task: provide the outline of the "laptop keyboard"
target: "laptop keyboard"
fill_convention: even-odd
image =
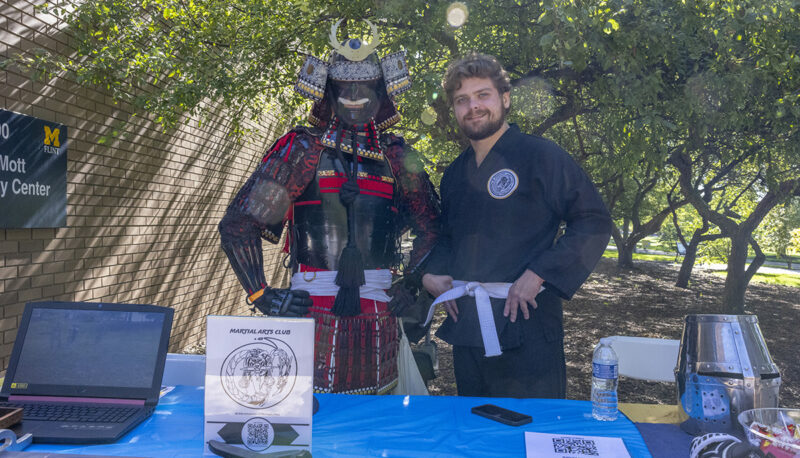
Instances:
[[[23,420],[48,421],[77,422],[89,422],[120,423],[125,421],[131,416],[139,410],[139,408],[133,407],[94,406],[86,405],[62,404],[42,404],[38,403],[24,404],[0,403],[2,407],[23,407]]]

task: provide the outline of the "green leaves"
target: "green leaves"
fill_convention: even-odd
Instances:
[[[450,161],[464,144],[443,100],[435,98],[447,62],[471,50],[494,54],[505,64],[520,96],[511,119],[527,130],[563,140],[601,182],[615,173],[597,157],[636,167],[664,165],[667,148],[695,139],[700,145],[737,135],[765,139],[765,128],[786,145],[797,144],[800,110],[798,16],[789,1],[741,5],[724,2],[676,2],[664,0],[549,0],[538,2],[476,0],[469,3],[468,22],[457,30],[446,23],[447,1],[355,0],[348,2],[310,0],[85,0],[72,9],[52,5],[49,10],[66,20],[78,46],[72,57],[47,54],[21,56],[18,61],[42,72],[55,68],[67,70],[80,83],[108,87],[114,97],[153,113],[167,128],[180,120],[184,112],[203,109],[203,100],[213,99],[227,106],[234,121],[257,116],[268,106],[276,107],[289,118],[302,119],[308,103],[291,90],[304,55],[326,56],[329,52],[328,35],[332,22],[344,17],[340,35],[367,36],[361,19],[368,18],[378,25],[382,42],[380,55],[406,48],[414,87],[397,101],[404,117],[400,127],[411,139],[427,138],[419,144],[434,171]],[[421,123],[422,113],[434,106],[437,120],[431,124]],[[731,148],[718,146],[724,156]],[[546,86],[546,97],[536,91]]]
[[[552,24],[553,20],[552,18],[552,14],[548,14],[548,11],[543,11],[537,20],[537,23],[543,26],[546,26]]]
[[[546,51],[550,50],[555,42],[556,36],[555,32],[548,32],[541,37],[539,41],[540,46]]]
[[[619,30],[620,27],[618,22],[615,19],[611,18],[613,19],[608,19],[603,29],[603,30],[606,34],[610,34],[614,32]]]

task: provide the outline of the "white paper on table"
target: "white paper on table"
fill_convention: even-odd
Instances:
[[[631,458],[621,438],[615,437],[606,437],[556,434],[540,433],[525,431],[526,457],[549,458]]]
[[[205,455],[212,455],[208,447],[208,440],[215,440],[258,453],[311,450],[313,391],[314,319],[306,318],[220,316],[208,316],[207,323],[205,402]]]

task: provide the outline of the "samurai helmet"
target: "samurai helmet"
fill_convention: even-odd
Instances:
[[[393,101],[393,97],[409,89],[411,84],[404,50],[379,58],[375,50],[380,43],[377,27],[370,20],[365,20],[371,30],[371,39],[369,43],[364,43],[357,38],[350,38],[340,43],[337,38],[337,31],[343,19],[339,19],[331,28],[330,41],[333,51],[327,62],[313,56],[307,57],[300,72],[295,88],[299,93],[315,102],[309,118],[312,124],[322,128],[329,123],[332,111],[337,109],[337,98],[332,95],[333,90],[341,91],[345,85],[354,88],[353,93],[358,92],[358,86],[371,86],[376,89],[364,91],[370,94],[367,98],[375,105],[374,121],[377,128],[382,130],[398,122],[400,118]]]

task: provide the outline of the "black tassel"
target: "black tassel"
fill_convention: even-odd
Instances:
[[[340,199],[346,208],[348,232],[348,241],[340,256],[338,264],[338,270],[335,283],[339,288],[331,312],[338,316],[355,316],[361,314],[360,299],[360,288],[365,282],[363,259],[355,241],[356,240],[353,204],[359,193],[357,181],[357,172],[358,160],[355,133],[351,133],[351,145],[353,152],[353,163],[352,170],[349,174],[340,148],[342,133],[340,129],[337,141],[336,152],[348,178],[340,191]]]
[[[359,250],[356,246],[348,244],[343,250],[339,260],[339,265],[335,283],[341,287],[359,287],[365,284],[365,279],[362,256]]]
[[[355,316],[361,313],[359,287],[365,284],[365,280],[363,264],[363,260],[360,252],[356,246],[348,244],[343,250],[339,260],[338,270],[335,282],[339,288],[332,310],[333,313],[338,316]]]
[[[359,288],[345,288],[341,287],[338,292],[331,310],[336,316],[343,316],[350,317],[360,315],[360,295]],[[355,305],[358,308],[354,308]]]

